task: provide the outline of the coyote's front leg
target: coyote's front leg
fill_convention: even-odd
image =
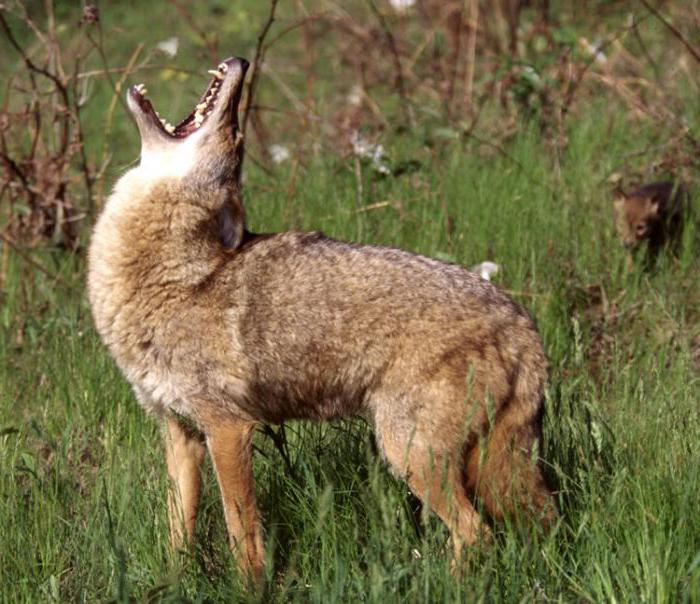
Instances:
[[[172,482],[168,497],[168,515],[171,544],[175,551],[182,548],[186,542],[191,543],[195,527],[201,488],[200,468],[206,451],[202,435],[182,425],[176,417],[169,416],[166,425],[166,461],[169,476]]]
[[[252,465],[252,440],[255,423],[241,420],[223,420],[206,429],[206,440],[221,492],[231,548],[239,563],[240,568],[255,580],[261,579],[264,562],[264,550],[261,526],[255,496],[255,489]]]

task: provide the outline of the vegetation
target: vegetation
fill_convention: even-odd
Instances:
[[[590,13],[553,1],[546,15],[538,5],[519,12],[516,40],[508,33],[507,2],[479,4],[478,29],[470,28],[476,3],[427,1],[400,11],[385,3],[282,2],[257,56],[264,59],[248,114],[245,194],[251,230],[318,229],[337,238],[391,245],[470,266],[487,259],[499,263],[498,284],[529,309],[541,330],[551,365],[542,453],[561,502],[563,522],[549,535],[499,525],[494,546],[474,548],[461,577],[450,574],[447,532],[386,469],[373,444],[371,427],[358,420],[328,424],[291,423],[266,429],[256,437],[258,494],[270,557],[265,585],[258,594],[245,591],[227,548],[222,509],[213,472],[206,466],[203,508],[192,553],[175,556],[168,550],[165,501],[168,487],[158,425],[143,413],[94,331],[84,293],[85,248],[90,226],[112,183],[138,156],[138,137],[120,102],[126,85],[144,81],[158,110],[172,118],[186,113],[204,87],[204,72],[230,53],[254,58],[271,6],[251,1],[199,3],[195,10],[175,0],[161,3],[107,3],[99,14],[68,6],[1,4],[0,67],[6,85],[0,97],[0,236],[0,601],[552,601],[700,601],[700,279],[698,226],[690,220],[678,255],[665,253],[650,267],[639,258],[630,263],[613,232],[611,187],[662,178],[680,178],[698,190],[700,122],[698,52],[700,4],[696,1],[663,4],[597,1]]]

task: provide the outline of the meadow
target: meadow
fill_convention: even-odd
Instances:
[[[391,54],[366,77],[363,111],[347,117],[354,47],[338,34],[330,47],[319,43],[325,31],[299,27],[267,48],[251,125],[243,184],[251,231],[320,230],[334,238],[399,247],[468,267],[489,259],[501,267],[494,281],[528,309],[541,331],[550,365],[542,456],[562,510],[562,520],[549,534],[505,524],[497,526],[494,545],[473,547],[462,575],[450,574],[448,531],[389,473],[374,445],[371,427],[360,420],[318,424],[296,422],[261,429],[256,438],[255,474],[269,557],[264,584],[257,593],[246,591],[229,552],[217,485],[209,463],[205,463],[203,501],[193,551],[174,555],[169,549],[166,510],[167,481],[159,424],[145,415],[96,334],[85,295],[85,250],[90,224],[113,183],[138,157],[138,135],[114,93],[118,83],[145,82],[156,106],[172,117],[185,114],[204,88],[212,53],[253,57],[270,7],[253,1],[234,4],[210,2],[188,12],[180,2],[151,3],[104,3],[98,24],[77,26],[82,9],[57,3],[54,15],[65,58],[93,48],[81,69],[97,73],[86,86],[80,110],[92,187],[86,192],[78,150],[67,166],[71,210],[80,213],[80,232],[69,242],[65,230],[33,228],[36,209],[6,187],[0,194],[0,449],[0,602],[220,602],[700,602],[700,235],[696,220],[687,224],[678,253],[665,252],[649,267],[639,256],[630,262],[613,229],[611,183],[680,178],[692,186],[700,209],[700,79],[697,59],[700,6],[697,0],[659,8],[678,36],[641,2],[595,2],[604,17],[596,19],[553,1],[548,46],[539,49],[536,36],[520,43],[516,65],[475,72],[470,107],[441,112],[446,100],[411,84],[407,68],[414,16],[394,16],[388,4],[281,3],[267,41],[306,16],[332,14],[382,34],[393,30],[407,91],[375,84],[394,68]],[[5,34],[0,69],[10,84],[2,93],[3,114],[17,123],[31,93],[21,86],[22,62]],[[0,11],[30,57],[45,57],[18,4]],[[560,79],[561,45],[571,44],[571,70],[586,68],[574,93]],[[607,68],[580,53],[581,37],[606,41]],[[26,153],[29,134],[2,140],[5,155]],[[180,40],[176,56],[152,50],[171,35]],[[476,41],[476,57],[498,58],[485,35]],[[359,131],[374,147],[363,154],[346,134]],[[532,9],[522,15],[521,30],[528,33],[541,17]],[[44,26],[46,10],[28,4],[28,16]],[[103,70],[128,64],[142,42],[132,73]],[[510,103],[486,102],[486,94],[505,95]],[[541,84],[533,85],[524,64],[538,71]],[[272,144],[290,156],[275,159]],[[638,19],[637,39],[629,17]]]

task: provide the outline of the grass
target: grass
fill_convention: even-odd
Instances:
[[[511,154],[524,160],[527,171],[514,169],[504,160],[481,160],[460,149],[419,173],[430,185],[417,188],[401,178],[377,182],[377,198],[410,198],[403,220],[390,207],[356,214],[354,180],[324,164],[310,166],[292,208],[300,228],[321,228],[332,236],[394,245],[470,265],[489,256],[504,266],[501,287],[529,294],[519,298],[537,318],[551,362],[544,454],[560,493],[565,521],[552,535],[524,535],[502,526],[496,546],[475,551],[468,573],[459,581],[449,575],[447,532],[435,518],[422,522],[404,485],[390,476],[372,449],[370,429],[359,421],[325,425],[289,424],[290,468],[264,435],[258,436],[257,477],[270,557],[270,575],[261,599],[275,601],[436,601],[483,600],[696,601],[700,596],[700,526],[697,522],[700,487],[700,382],[690,354],[700,294],[697,263],[664,257],[655,271],[625,270],[625,259],[612,234],[604,188],[593,184],[598,150],[594,127],[582,121],[572,135],[578,139],[575,164],[564,170],[564,183],[556,183],[534,132],[525,131],[512,143]],[[72,283],[69,290],[36,273],[28,281],[19,258],[12,258],[2,311],[1,430],[0,464],[2,584],[3,600],[150,600],[233,601],[245,598],[227,549],[222,512],[214,479],[208,469],[198,544],[191,557],[174,560],[168,550],[165,507],[166,483],[158,426],[143,414],[94,332],[79,277],[83,261],[46,254],[43,260]],[[253,228],[284,229],[289,204],[284,186],[248,196]],[[603,289],[623,318],[606,326],[612,341],[597,360],[591,357],[600,310],[585,294],[591,284]],[[248,190],[261,190],[268,177],[252,171]],[[458,225],[452,238],[444,233],[445,210]]]
[[[608,185],[605,180],[633,139],[639,149],[655,141],[626,120],[602,121],[603,100],[581,112],[566,131],[570,143],[556,165],[538,130],[525,123],[507,144],[507,157],[474,142],[446,144],[439,153],[426,153],[420,135],[405,133],[388,142],[389,157],[421,161],[416,172],[382,179],[363,166],[363,205],[389,200],[396,205],[359,212],[354,167],[332,157],[314,159],[296,173],[282,165],[273,179],[248,162],[245,196],[252,230],[317,229],[338,238],[397,246],[468,266],[490,258],[503,267],[496,282],[528,308],[538,322],[551,365],[542,453],[559,495],[564,520],[549,536],[501,525],[494,547],[475,547],[463,577],[450,575],[446,528],[420,510],[402,482],[393,479],[375,452],[370,428],[358,420],[329,424],[289,423],[289,458],[286,462],[264,434],[257,435],[255,471],[269,557],[268,576],[260,594],[246,593],[227,548],[222,508],[211,468],[205,466],[205,487],[194,552],[176,557],[168,549],[165,501],[168,488],[158,425],[144,414],[95,333],[84,292],[84,258],[48,248],[32,256],[61,277],[60,283],[29,267],[21,257],[10,253],[0,312],[0,601],[160,601],[367,602],[544,601],[700,602],[700,385],[699,348],[700,270],[696,227],[690,224],[679,259],[665,254],[651,270],[630,266],[613,233]],[[121,157],[137,153],[133,131],[118,151]],[[689,104],[686,118],[697,133],[698,113]]]

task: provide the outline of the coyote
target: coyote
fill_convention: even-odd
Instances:
[[[620,188],[615,192],[614,203],[615,225],[623,244],[627,249],[634,250],[646,242],[650,256],[655,256],[665,244],[678,244],[690,202],[688,191],[681,185],[667,180],[644,185],[626,195]]]
[[[252,438],[258,423],[300,419],[324,420],[362,415],[373,424],[379,448],[390,466],[450,528],[457,560],[463,547],[489,535],[489,529],[473,507],[477,498],[494,519],[529,509],[546,525],[556,517],[556,504],[537,459],[547,364],[538,332],[527,312],[490,283],[463,268],[392,248],[340,242],[317,232],[287,232],[260,235],[247,232],[239,187],[243,147],[236,114],[248,62],[233,57],[220,64],[196,109],[176,127],[158,118],[142,84],[128,89],[127,102],[139,129],[142,143],[140,164],[120,177],[95,227],[89,251],[89,295],[96,327],[145,409],[161,418],[165,428],[167,468],[173,483],[168,502],[172,544],[177,549],[193,538],[200,490],[200,464],[208,450],[219,483],[231,548],[244,572],[259,579],[264,565],[263,540],[252,475]]]

